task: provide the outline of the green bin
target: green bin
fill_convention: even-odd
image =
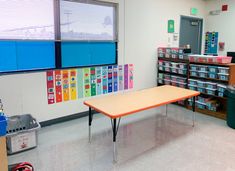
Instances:
[[[226,94],[228,98],[227,103],[227,125],[232,128],[235,129],[235,87],[229,86],[225,92],[225,94]]]

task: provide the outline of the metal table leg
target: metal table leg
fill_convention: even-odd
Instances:
[[[116,142],[116,138],[118,130],[120,123],[121,118],[120,117],[117,125],[117,119],[115,118],[116,119],[111,119],[112,128],[113,132],[113,162],[116,163],[117,161],[117,151]]]
[[[167,118],[168,115],[168,104],[166,104],[165,107],[165,114]]]
[[[89,107],[89,143],[91,143],[91,127],[92,121],[93,117],[92,119],[93,115],[92,117],[91,107]]]
[[[193,128],[195,125],[195,97],[194,95],[193,100],[192,108],[193,112]]]

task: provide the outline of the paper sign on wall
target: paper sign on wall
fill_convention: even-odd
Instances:
[[[83,73],[83,69],[78,69],[77,72],[77,84],[78,98],[83,98],[84,95],[83,90],[84,86]]]
[[[90,97],[91,96],[90,81],[90,68],[84,68],[83,71],[84,85],[84,96],[86,97]]]
[[[63,70],[62,73],[62,79],[63,93],[63,100],[65,101],[69,101],[70,100],[69,93],[69,74],[68,70]]]
[[[113,91],[116,92],[118,91],[118,67],[117,66],[113,66]]]
[[[47,71],[47,92],[48,104],[52,104],[55,103],[55,98],[54,83],[54,75],[53,71]]]
[[[77,73],[75,69],[71,70],[70,71],[70,88],[71,100],[76,100],[77,98]]]
[[[102,78],[101,67],[96,67],[96,83],[97,95],[103,94],[102,93]]]
[[[55,73],[55,83],[56,97],[56,103],[58,103],[62,102],[62,79],[61,70],[56,70]]]
[[[133,64],[129,64],[129,89],[132,89],[133,87],[133,73],[134,67],[133,69]]]
[[[119,91],[124,89],[123,75],[123,67],[124,66],[120,65],[118,67],[118,83]]]
[[[128,64],[127,64],[125,65],[124,66],[124,89],[127,90],[128,88],[128,75],[129,71],[128,70]]]
[[[93,68],[90,68],[90,73],[91,87],[91,96],[95,96],[96,94],[96,71],[95,67],[91,67]]]
[[[112,66],[108,66],[108,93],[111,93],[113,90],[113,85],[112,87],[113,83],[112,84],[113,71]]]
[[[102,67],[102,84],[103,94],[107,94],[108,92],[108,68],[109,67],[106,66]]]

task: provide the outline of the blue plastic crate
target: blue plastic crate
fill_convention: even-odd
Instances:
[[[4,115],[0,115],[0,136],[5,136],[6,135],[7,121],[6,117]]]

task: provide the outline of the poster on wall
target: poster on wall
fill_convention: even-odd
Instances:
[[[94,67],[90,68],[90,73],[91,87],[91,96],[96,96],[96,69],[97,68]]]
[[[69,91],[69,71],[67,70],[63,70],[62,73],[62,81],[63,95],[63,101],[69,101],[70,100]]]
[[[96,67],[96,83],[97,95],[101,95],[102,93],[102,78],[101,67]]]
[[[133,69],[133,64],[129,64],[129,89],[132,89],[133,87],[133,73],[134,67]]]
[[[84,68],[83,71],[84,85],[84,96],[86,97],[90,97],[91,96],[90,81],[90,68]]]
[[[73,70],[70,70],[70,90],[71,100],[76,100],[77,98],[77,72],[74,68]]]
[[[83,88],[84,84],[83,75],[83,69],[78,69],[77,72],[77,88],[78,98],[83,98],[84,97]]]
[[[108,66],[108,93],[111,93],[113,90],[113,85],[112,81],[113,77],[113,67],[112,66]]]
[[[46,72],[47,82],[47,92],[48,104],[53,104],[55,103],[55,99],[54,84],[54,72],[52,71],[48,71]]]
[[[205,42],[205,54],[210,55],[217,55],[218,53],[218,39],[219,33],[217,32],[208,32],[206,33]]]
[[[58,103],[62,102],[62,79],[61,70],[55,70],[54,74],[55,72],[55,85],[56,99],[56,103]]]
[[[128,64],[125,64],[124,67],[124,89],[127,90],[128,88],[128,72],[129,74],[128,69]]]
[[[120,65],[118,67],[118,85],[119,91],[123,90],[124,88],[123,75],[123,67],[124,66]]]
[[[113,91],[116,92],[118,91],[118,66],[114,65],[116,66],[113,66]]]
[[[102,67],[102,84],[103,94],[107,94],[108,92],[108,68],[109,67],[106,66]]]

